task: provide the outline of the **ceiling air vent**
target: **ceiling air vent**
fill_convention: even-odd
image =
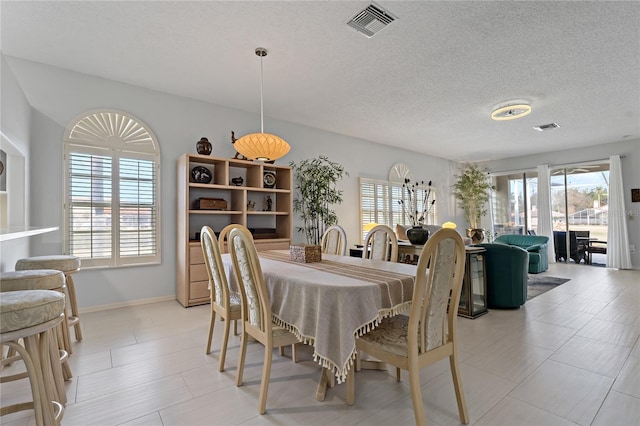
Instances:
[[[379,6],[372,3],[359,12],[348,21],[347,24],[363,34],[369,38],[370,38],[395,20],[398,19],[389,12],[383,9]]]
[[[538,131],[546,131],[561,127],[556,123],[554,122],[552,123],[536,126],[535,126],[532,128]]]

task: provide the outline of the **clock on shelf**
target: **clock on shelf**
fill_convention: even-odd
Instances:
[[[275,188],[276,182],[276,177],[274,172],[270,171],[264,171],[263,178],[263,187],[266,188]]]

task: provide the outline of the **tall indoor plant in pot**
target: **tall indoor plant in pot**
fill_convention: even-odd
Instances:
[[[293,210],[299,214],[304,226],[297,227],[296,231],[304,233],[308,244],[320,244],[322,236],[326,228],[338,222],[336,214],[332,209],[333,205],[343,203],[342,191],[337,189],[337,184],[343,177],[348,175],[341,164],[331,161],[324,155],[317,158],[304,160],[297,163],[291,162],[290,165],[294,172],[294,181],[296,192],[296,197],[293,201]]]
[[[429,236],[429,231],[422,226],[428,221],[429,215],[435,203],[435,199],[431,197],[432,191],[432,180],[425,186],[424,181],[418,182],[412,182],[410,178],[405,178],[403,185],[403,189],[406,194],[404,198],[398,201],[402,208],[403,213],[412,227],[406,230],[407,237],[412,244],[419,245],[425,244]]]
[[[487,205],[490,195],[490,191],[495,187],[488,181],[486,171],[481,169],[476,165],[467,163],[460,169],[460,173],[456,175],[456,181],[452,187],[454,196],[458,201],[458,205],[465,213],[465,217],[471,226],[467,231],[467,235],[471,238],[473,243],[478,243],[483,241],[484,237],[484,231],[480,226],[482,217],[487,214]]]

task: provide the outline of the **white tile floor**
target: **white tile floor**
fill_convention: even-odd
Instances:
[[[212,355],[204,355],[209,311],[208,305],[185,309],[173,301],[85,314],[81,316],[84,340],[76,343],[70,360],[75,378],[67,383],[68,403],[62,424],[67,425],[227,425],[280,424],[325,425],[414,425],[414,420],[407,378],[400,384],[388,372],[364,371],[356,375],[356,405],[346,406],[344,384],[329,390],[325,402],[315,400],[315,389],[320,370],[307,347],[302,350],[302,361],[296,364],[275,354],[265,416],[256,414],[263,352],[260,345],[250,344],[243,387],[235,387],[238,338],[231,338],[225,373],[217,372],[221,329],[217,328]],[[459,337],[462,379],[472,425],[640,425],[640,271],[618,271],[576,264],[555,264],[544,274],[572,279],[567,283],[530,301],[519,310],[494,310],[474,320],[459,318]],[[421,373],[424,402],[429,425],[459,425],[448,361],[425,368]],[[2,384],[2,403],[24,397],[29,390],[24,385]],[[28,411],[4,416],[0,421],[4,425],[29,425],[35,421]]]

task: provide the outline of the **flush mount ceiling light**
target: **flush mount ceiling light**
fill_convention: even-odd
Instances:
[[[528,104],[521,103],[519,104],[513,104],[501,107],[496,109],[492,111],[491,115],[491,119],[497,121],[503,121],[517,119],[523,117],[527,115],[531,112],[531,106]]]
[[[261,132],[248,134],[236,140],[234,144],[236,151],[251,160],[269,161],[273,161],[284,156],[289,152],[290,148],[289,144],[281,138],[272,134],[264,133],[263,102],[263,69],[262,58],[268,55],[267,49],[259,47],[255,49],[255,54],[260,57],[260,96],[261,118]]]

